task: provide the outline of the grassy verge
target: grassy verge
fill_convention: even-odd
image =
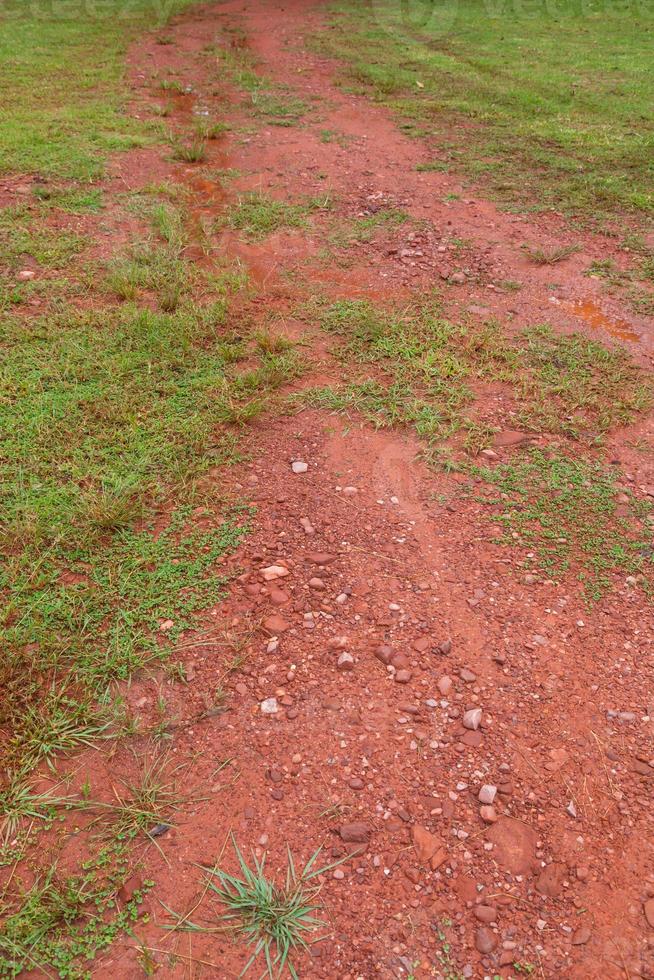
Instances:
[[[0,543],[2,608],[0,626],[0,975],[13,977],[28,969],[69,978],[88,976],[88,962],[135,922],[147,883],[117,901],[117,892],[133,872],[137,841],[152,844],[159,821],[174,820],[174,779],[155,761],[141,779],[103,800],[103,786],[80,782],[62,761],[68,753],[118,739],[138,738],[140,755],[166,737],[165,701],[160,725],[142,732],[123,700],[125,685],[144,668],[183,683],[183,670],[169,659],[179,635],[223,595],[227,580],[220,565],[247,532],[251,513],[236,500],[227,500],[216,477],[219,468],[240,460],[238,429],[269,407],[274,391],[302,370],[293,346],[252,328],[238,310],[249,294],[244,271],[187,259],[191,221],[186,211],[187,189],[166,183],[119,196],[87,181],[100,177],[108,152],[148,138],[142,124],[121,113],[126,100],[123,52],[138,31],[154,25],[154,9],[143,0],[126,8],[111,0],[98,18],[26,17],[24,6],[6,11],[3,72],[13,83],[0,125],[1,167],[44,177],[0,213]],[[110,207],[112,223],[130,229],[130,240],[110,255],[103,216]],[[213,128],[187,137],[204,141],[217,135]],[[73,874],[67,841],[76,840]],[[73,812],[82,814],[82,828],[70,826]],[[104,258],[89,258],[98,241]],[[194,243],[213,255],[211,242]]]
[[[130,42],[142,31],[163,26],[167,18],[185,8],[191,0],[172,0],[163,4],[142,0],[122,4],[115,0],[96,5],[81,5],[78,11],[60,9],[57,5],[30,4],[17,0],[4,5],[0,43],[0,123],[0,172],[37,173],[42,176],[84,181],[100,177],[107,153],[140,144],[149,137],[143,124],[125,113],[126,100],[124,55]]]
[[[504,204],[521,208],[549,209],[604,222],[628,212],[641,222],[654,214],[651,155],[654,132],[650,111],[649,38],[654,27],[654,10],[648,5],[633,5],[627,13],[617,6],[565,0],[556,4],[509,5],[447,0],[438,4],[401,4],[395,0],[377,0],[372,4],[336,3],[329,28],[319,39],[322,47],[346,63],[346,82],[394,109],[407,133],[426,138],[434,153],[434,168],[450,167],[481,181]]]

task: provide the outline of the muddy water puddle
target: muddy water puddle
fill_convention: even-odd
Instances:
[[[625,320],[608,316],[593,299],[583,299],[563,303],[565,309],[581,320],[594,330],[602,330],[612,337],[623,341],[636,342],[640,341],[640,336],[631,325]]]

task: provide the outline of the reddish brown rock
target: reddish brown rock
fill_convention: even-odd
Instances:
[[[565,876],[565,866],[560,863],[553,862],[543,869],[537,880],[535,887],[538,892],[547,897],[555,898],[559,896],[563,888],[563,883]]]
[[[447,859],[447,852],[443,846],[440,838],[430,832],[425,828],[417,824],[412,827],[412,834],[414,846],[418,859],[422,864],[430,866],[432,870],[436,870]]]
[[[488,829],[486,838],[494,844],[493,856],[500,867],[509,873],[523,875],[528,874],[531,870],[536,848],[537,835],[531,826],[517,819],[509,817],[503,817]]]

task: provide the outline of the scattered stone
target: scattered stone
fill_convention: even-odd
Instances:
[[[350,653],[344,652],[340,654],[337,662],[337,666],[339,670],[344,671],[351,671],[354,667],[354,659]]]
[[[347,496],[352,496],[358,494],[358,488],[351,486],[347,486],[343,488],[343,494]]]
[[[523,432],[515,430],[505,430],[496,434],[493,439],[493,446],[496,448],[506,448],[520,445],[530,440],[530,436]]]
[[[440,678],[437,685],[440,693],[443,697],[448,697],[452,689],[453,684],[452,680],[448,675],[444,675],[444,676]]]
[[[444,655],[448,655],[451,651],[452,647],[452,641],[449,639],[440,644],[439,649],[440,653]]]
[[[485,927],[481,927],[476,931],[475,938],[475,945],[477,950],[483,954],[489,954],[496,948],[498,940],[493,932]]]
[[[312,577],[308,583],[309,587],[314,590],[323,590],[325,587],[325,582],[321,578],[317,577]]]
[[[352,777],[348,782],[348,784],[351,789],[359,791],[364,789],[365,785],[363,780],[358,777]]]
[[[415,824],[412,829],[412,837],[417,857],[421,864],[430,866],[433,871],[437,870],[444,862],[447,858],[447,852],[444,847],[440,838],[433,834],[421,825]]]
[[[263,625],[264,629],[271,635],[276,635],[284,632],[290,628],[290,624],[279,615],[272,615],[264,620]]]
[[[405,669],[402,669],[395,672],[394,678],[395,682],[401,684],[406,684],[410,682],[412,675],[410,671]]]
[[[262,569],[261,573],[265,581],[273,581],[280,578],[288,576],[290,574],[289,569],[284,566],[278,565],[272,565]]]
[[[497,918],[497,909],[494,907],[482,904],[475,907],[474,912],[475,917],[480,921],[486,924],[490,924],[495,922]]]
[[[573,934],[571,940],[572,945],[585,945],[589,940],[591,936],[591,928],[585,925],[581,925]]]
[[[577,811],[574,802],[570,801],[566,808],[566,812],[573,818],[577,818]]]
[[[18,274],[18,279],[22,281],[28,281],[32,280],[36,277],[36,273],[31,270],[26,269],[22,270]]]
[[[498,817],[495,807],[489,805],[485,805],[480,807],[480,815],[482,820],[486,823],[494,823],[497,821]]]
[[[480,803],[487,805],[492,805],[497,794],[497,787],[489,784],[484,784],[480,790],[478,798]]]
[[[297,474],[301,474],[307,472],[308,468],[308,464],[303,461],[293,461],[291,466],[293,473]]]
[[[561,863],[553,862],[545,867],[539,876],[535,886],[537,891],[541,894],[547,897],[555,898],[559,896],[563,888],[563,883],[566,871],[565,866]]]
[[[460,676],[463,681],[467,683],[473,683],[477,680],[476,674],[469,670],[464,667],[460,672]]]
[[[339,830],[339,834],[342,840],[347,843],[368,843],[371,835],[371,828],[365,822],[354,822],[344,824]]]
[[[466,711],[463,716],[462,723],[465,728],[472,731],[476,731],[480,725],[482,717],[482,708],[474,708]],[[493,802],[491,800],[487,802]]]
[[[300,520],[301,525],[306,534],[310,536],[314,534],[315,530],[309,519],[303,516]]]
[[[325,566],[333,562],[337,556],[326,552],[312,552],[307,554],[307,559],[311,562],[320,566]]]
[[[279,708],[277,700],[274,696],[270,698],[266,699],[260,704],[260,709],[263,714],[270,715],[278,713]]]
[[[487,839],[494,844],[494,856],[497,863],[503,870],[515,875],[527,875],[531,870],[536,850],[537,834],[529,825],[520,820],[510,817],[502,817],[487,830]]]

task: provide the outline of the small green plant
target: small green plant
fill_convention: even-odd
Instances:
[[[230,129],[228,124],[221,122],[212,122],[208,120],[200,120],[196,122],[195,129],[197,135],[200,140],[216,140]]]
[[[185,142],[176,142],[173,147],[173,159],[188,163],[196,163],[204,161],[206,158],[207,152],[205,140],[200,138],[187,143]]]
[[[320,910],[317,900],[320,888],[315,879],[343,862],[339,860],[321,868],[317,864],[322,848],[315,852],[301,871],[297,870],[290,848],[287,849],[287,870],[284,884],[278,884],[266,874],[265,856],[260,860],[253,854],[251,867],[232,837],[240,873],[232,874],[219,867],[206,868],[208,889],[215,893],[226,910],[219,918],[218,929],[230,928],[253,950],[240,975],[244,976],[253,964],[261,958],[265,965],[264,975],[270,978],[281,977],[286,969],[294,980],[298,977],[292,958],[297,952],[307,951],[311,942],[318,940],[309,938],[325,924],[314,914]],[[182,928],[188,931],[214,931],[180,918],[177,924],[171,928]]]

